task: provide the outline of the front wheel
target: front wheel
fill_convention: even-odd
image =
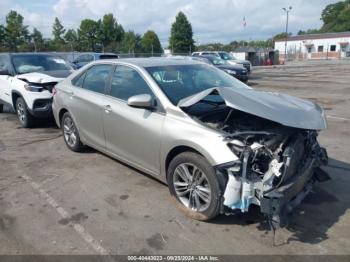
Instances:
[[[82,151],[84,146],[80,140],[80,137],[77,129],[73,120],[71,116],[67,111],[63,116],[62,119],[61,124],[64,140],[69,149],[75,152],[79,152]]]
[[[215,170],[213,168],[203,156],[192,152],[184,152],[175,157],[170,163],[167,174],[168,184],[170,192],[180,210],[193,219],[204,221],[209,220],[217,216],[220,212],[221,194],[219,177],[215,174]]]
[[[34,123],[34,119],[32,115],[29,112],[26,104],[23,98],[21,97],[19,97],[16,101],[16,110],[18,118],[20,123],[24,128],[28,128],[32,127]]]

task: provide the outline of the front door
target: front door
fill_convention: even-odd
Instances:
[[[159,159],[163,121],[165,116],[161,111],[130,107],[127,103],[128,98],[135,95],[146,94],[154,95],[149,86],[139,73],[133,68],[121,65],[118,65],[115,70],[112,76],[111,86],[107,104],[104,113],[104,123],[106,138],[106,146],[108,151],[125,161],[135,165],[152,173],[158,175],[160,167]]]

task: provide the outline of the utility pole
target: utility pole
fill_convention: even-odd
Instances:
[[[287,17],[286,22],[286,31],[285,46],[284,58],[284,62],[286,65],[287,55],[287,49],[288,33],[289,17],[289,13],[292,9],[292,6],[289,6],[289,8],[282,8],[286,13]]]
[[[154,51],[153,47],[153,43],[151,44],[152,50],[152,56],[153,58]]]

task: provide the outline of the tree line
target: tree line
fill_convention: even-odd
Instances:
[[[15,11],[10,11],[6,17],[6,21],[5,25],[0,25],[0,50],[16,52],[22,51],[69,51],[118,52],[124,52],[128,53],[132,52],[159,53],[163,51],[157,34],[151,30],[146,31],[142,36],[132,31],[125,32],[122,26],[117,21],[113,14],[105,14],[102,19],[97,20],[87,19],[82,20],[78,29],[65,29],[60,20],[56,17],[52,26],[52,38],[44,38],[42,33],[35,27],[31,32],[26,24],[25,26],[23,22],[23,16]]]

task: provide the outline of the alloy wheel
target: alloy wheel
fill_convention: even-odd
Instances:
[[[65,117],[63,124],[63,128],[64,136],[65,140],[70,147],[74,147],[76,145],[77,139],[77,135],[75,126],[73,120],[72,121],[71,117]]]
[[[202,212],[206,210],[209,206],[211,201],[211,190],[208,179],[205,174],[200,168],[195,165],[191,163],[182,163],[176,167],[173,177],[173,182],[176,195],[183,205],[190,209],[198,212]]]
[[[25,123],[26,117],[24,104],[23,106],[22,102],[18,102],[17,105],[17,114],[19,119],[22,124]]]

